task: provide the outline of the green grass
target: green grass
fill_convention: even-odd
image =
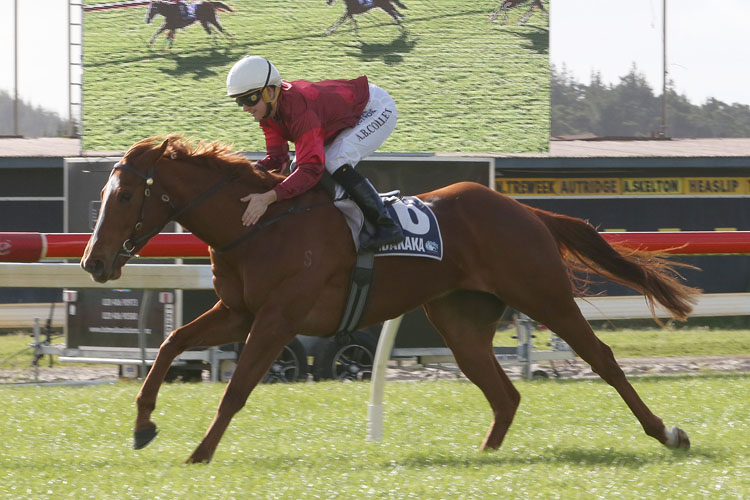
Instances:
[[[244,151],[263,151],[264,145],[261,131],[251,118],[224,96],[226,74],[234,63],[246,54],[268,56],[287,80],[306,79],[351,78],[364,74],[393,95],[399,108],[399,126],[380,151],[389,152],[547,152],[549,131],[548,15],[537,12],[527,24],[490,22],[487,17],[497,6],[499,0],[451,0],[406,2],[404,32],[390,22],[390,17],[378,9],[358,17],[359,38],[347,23],[331,36],[325,36],[326,29],[345,11],[342,1],[329,8],[323,0],[281,0],[260,4],[252,0],[230,0],[237,13],[219,13],[220,23],[235,36],[234,42],[212,41],[198,24],[178,32],[173,49],[161,50],[161,39],[151,51],[145,45],[161,23],[145,25],[145,7],[85,13],[84,26],[84,100],[83,149],[121,151],[147,136],[176,132],[193,137],[227,142]]]
[[[750,393],[749,376],[701,376],[635,380],[632,384],[657,415],[689,432],[693,447],[688,452],[671,452],[646,435],[614,391],[600,381],[515,382],[522,395],[521,407],[501,450],[485,453],[477,450],[490,422],[490,411],[480,391],[468,382],[448,381],[389,384],[386,390],[385,440],[378,444],[365,442],[368,383],[330,383],[259,386],[230,426],[211,464],[195,466],[181,465],[200,440],[214,414],[225,384],[172,384],[164,387],[154,416],[162,431],[150,446],[138,452],[130,449],[136,382],[92,387],[0,387],[3,438],[0,442],[0,497],[18,499],[237,499],[358,498],[475,499],[496,498],[563,499],[580,498],[657,499],[688,498],[737,499],[750,496],[750,448],[746,393]]]
[[[709,329],[705,328],[673,329],[651,328],[653,329],[625,329],[612,331],[607,329],[595,330],[598,337],[611,347],[616,357],[707,356],[750,354],[750,330]],[[517,344],[517,340],[511,337],[516,334],[514,329],[499,331],[495,338],[495,346],[513,346]],[[534,344],[541,350],[551,349],[547,344],[551,335],[548,330],[535,330]]]

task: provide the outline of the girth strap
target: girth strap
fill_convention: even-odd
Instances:
[[[346,306],[341,322],[335,335],[336,341],[342,345],[348,342],[351,335],[355,330],[363,313],[365,304],[367,300],[372,279],[374,260],[374,252],[371,251],[361,250],[357,257],[357,260],[352,274],[350,291]]]

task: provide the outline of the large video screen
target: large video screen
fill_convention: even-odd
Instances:
[[[397,128],[379,152],[491,153],[547,152],[549,134],[549,4],[529,1],[481,0],[300,0],[288,1],[228,0],[221,2],[198,2],[200,19],[170,36],[169,30],[159,32],[173,9],[173,1],[166,2],[165,16],[158,14],[147,24],[148,1],[108,2],[86,0],[84,6],[83,149],[89,151],[123,151],[142,138],[171,133],[233,144],[237,151],[265,151],[264,137],[256,122],[225,95],[226,75],[234,63],[246,55],[260,55],[274,62],[284,80],[319,80],[368,76],[370,82],[387,90],[396,100],[399,114]],[[224,34],[209,20],[214,15]],[[364,11],[345,18],[347,10]],[[502,5],[518,3],[505,11]]]

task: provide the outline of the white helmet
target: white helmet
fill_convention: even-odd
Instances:
[[[236,97],[255,89],[264,89],[268,86],[281,86],[281,76],[277,69],[271,62],[264,58],[256,56],[247,56],[234,64],[227,76],[226,84],[228,97]]]

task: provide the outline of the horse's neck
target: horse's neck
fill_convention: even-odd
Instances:
[[[238,180],[231,171],[212,170],[197,166],[187,169],[176,170],[176,182],[169,188],[179,196],[178,210],[192,203],[196,203],[176,220],[180,224],[212,247],[223,248],[249,229],[240,222],[247,204],[238,200],[251,192],[265,192],[269,187],[253,187],[252,177],[244,175]],[[277,204],[272,204],[267,213],[271,215],[278,210]],[[177,186],[178,183],[185,184],[184,179],[192,179],[189,186]],[[194,202],[206,196],[201,202]]]

